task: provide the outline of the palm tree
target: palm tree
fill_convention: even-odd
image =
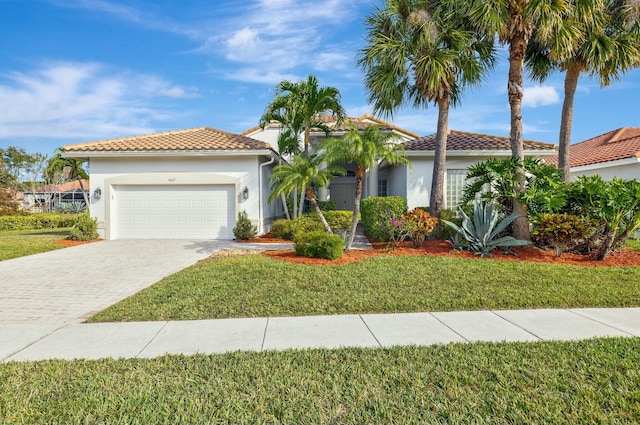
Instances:
[[[359,62],[365,73],[365,84],[369,93],[369,100],[374,106],[374,112],[390,115],[405,103],[411,103],[415,107],[426,107],[433,102],[438,108],[438,117],[433,175],[430,199],[430,214],[438,216],[444,200],[444,179],[448,125],[448,114],[450,105],[456,106],[465,87],[480,83],[487,70],[495,63],[493,36],[479,33],[472,28],[470,21],[464,17],[465,11],[459,7],[459,1],[399,0],[386,0],[382,9],[378,8],[365,20],[368,27],[367,46],[361,52]]]
[[[564,83],[564,98],[560,125],[558,165],[566,182],[570,181],[570,152],[571,133],[575,94],[580,75],[585,73],[598,78],[602,87],[606,87],[628,70],[640,64],[640,23],[638,19],[639,6],[626,0],[574,0],[574,4],[561,22],[561,27],[554,30],[548,40],[539,40],[536,29],[527,48],[526,65],[534,79],[542,82],[555,70],[566,72]]]
[[[555,28],[559,27],[562,19],[571,6],[571,0],[472,0],[469,10],[469,15],[479,30],[491,34],[497,34],[499,41],[504,44],[508,45],[509,55],[509,66],[507,88],[510,111],[510,144],[513,158],[519,160],[519,164],[523,164],[524,158],[522,115],[523,78],[524,61],[526,48],[535,28],[541,40],[548,39]],[[513,232],[516,239],[530,240],[529,225],[525,206],[514,198],[514,212],[519,216],[512,225]],[[517,193],[524,193],[526,182],[524,168],[520,165],[516,170],[518,177]]]
[[[349,129],[342,138],[330,138],[323,141],[319,148],[328,162],[335,162],[356,163],[355,175],[356,181],[356,188],[350,236],[345,249],[348,253],[353,243],[360,212],[360,203],[364,178],[367,170],[377,165],[379,161],[384,161],[392,165],[401,164],[410,164],[405,155],[402,139],[397,133],[383,131],[383,127],[379,125],[369,126],[361,131],[351,122],[346,122]]]
[[[269,178],[274,184],[268,201],[271,202],[282,194],[289,195],[295,190],[298,190],[305,195],[314,208],[326,230],[330,233],[333,233],[319,207],[313,188],[316,187],[326,187],[335,175],[342,175],[346,174],[345,170],[341,167],[335,166],[329,166],[321,169],[321,165],[324,160],[321,156],[311,155],[307,157],[301,155],[297,155],[290,164],[277,165]]]
[[[322,129],[327,135],[331,132],[326,123],[319,119],[319,115],[323,113],[330,113],[339,124],[347,114],[341,104],[341,97],[338,89],[331,87],[320,87],[317,78],[310,74],[306,81],[291,82],[284,80],[279,83],[276,89],[275,99],[267,106],[260,121],[262,128],[271,121],[278,121],[282,126],[284,131],[289,131],[288,141],[297,140],[303,135],[304,156],[309,156],[310,131],[315,128]],[[300,197],[299,209],[294,201],[294,216],[301,215],[304,196],[303,192]],[[294,153],[298,153],[296,148]]]

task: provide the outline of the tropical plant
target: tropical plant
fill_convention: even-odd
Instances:
[[[311,155],[308,157],[297,155],[290,164],[284,164],[276,166],[269,179],[273,183],[272,192],[269,198],[269,203],[279,196],[283,193],[287,196],[295,190],[300,191],[306,195],[320,219],[327,232],[333,233],[327,222],[318,204],[316,194],[315,196],[314,187],[326,187],[335,175],[343,175],[347,173],[341,166],[331,165],[321,169],[324,159],[317,155]]]
[[[623,0],[573,0],[571,8],[566,11],[562,19],[558,22],[560,26],[540,37],[538,28],[534,30],[531,41],[527,47],[526,63],[533,79],[543,81],[554,71],[565,71],[564,98],[559,136],[559,146],[558,165],[566,182],[570,182],[570,159],[569,154],[575,93],[581,73],[586,73],[599,79],[601,87],[606,87],[628,70],[640,64],[640,3]]]
[[[360,206],[363,184],[367,169],[378,166],[378,162],[383,161],[389,164],[410,164],[405,155],[401,137],[395,133],[383,130],[383,126],[377,125],[365,127],[364,130],[359,130],[356,125],[351,122],[347,122],[348,130],[342,138],[332,138],[326,139],[320,144],[319,148],[328,162],[336,162],[355,163],[356,167],[355,173],[356,185],[353,216],[349,238],[345,250],[349,251],[354,241],[356,229],[360,214]]]
[[[80,201],[74,201],[72,202],[66,202],[58,203],[56,207],[56,212],[63,213],[80,213],[86,210],[88,206],[84,202]]]
[[[576,216],[565,213],[561,214],[554,214],[544,213],[539,215],[533,223],[534,227],[531,233],[533,241],[540,247],[554,249],[558,258],[562,253],[574,250],[580,250],[589,245],[596,228],[597,224],[594,220],[584,217]]]
[[[421,0],[386,0],[381,8],[377,8],[365,19],[368,28],[367,45],[361,52],[358,62],[365,73],[365,85],[375,112],[391,115],[404,104],[411,104],[415,107],[427,107],[430,102],[438,106],[438,120],[430,205],[430,214],[437,217],[443,203],[445,162],[449,106],[458,104],[465,86],[479,84],[484,74],[494,63],[493,33],[477,33],[465,17],[468,10],[458,1],[447,0],[436,2]]]
[[[438,218],[430,216],[428,212],[418,208],[407,212],[399,219],[390,219],[395,229],[394,233],[387,247],[394,249],[402,242],[407,239],[411,239],[413,247],[420,247],[430,233],[433,232],[438,224]]]
[[[512,157],[520,161],[515,170],[518,183],[515,191],[519,194],[526,190],[525,172],[522,166],[524,159],[524,149],[522,121],[523,72],[525,52],[534,28],[538,30],[539,39],[544,39],[549,36],[552,29],[558,28],[561,21],[571,6],[571,0],[559,0],[555,1],[543,0],[472,0],[469,10],[469,15],[479,30],[491,34],[497,34],[500,42],[508,45],[509,57],[509,66],[507,88],[508,100],[510,107],[510,141]],[[530,239],[529,226],[526,208],[521,202],[514,198],[513,207],[517,217],[513,224],[514,236],[520,239]]]
[[[84,160],[80,159],[64,157],[62,149],[57,149],[55,155],[49,159],[43,174],[46,180],[48,181],[61,179],[62,182],[72,181],[74,180],[78,181],[84,200],[85,205],[89,205],[89,187],[84,188],[83,180],[90,178],[83,166]]]
[[[640,228],[640,181],[636,179],[630,180],[615,178],[610,181],[605,181],[599,175],[578,177],[575,182],[569,183],[567,191],[566,212],[576,215],[589,217],[598,221],[601,229],[593,236],[598,240],[593,257],[597,260],[604,260],[608,255],[621,249],[628,238]]]
[[[506,248],[513,247],[530,245],[531,241],[515,239],[513,236],[500,236],[516,218],[515,212],[500,221],[501,215],[498,210],[494,208],[495,203],[488,201],[482,201],[476,200],[474,203],[474,209],[473,220],[461,209],[459,210],[463,220],[461,226],[449,221],[443,220],[444,223],[455,231],[464,241],[458,242],[454,247],[469,250],[482,257],[487,256],[491,256],[491,251],[500,247]]]
[[[95,218],[91,218],[88,212],[86,212],[79,215],[76,220],[75,223],[70,232],[70,239],[74,240],[83,241],[88,241],[99,238],[97,231],[97,221]]]
[[[257,235],[257,227],[253,225],[248,217],[247,211],[242,211],[238,212],[237,220],[236,224],[233,229],[233,234],[237,240],[247,240],[252,238]]]

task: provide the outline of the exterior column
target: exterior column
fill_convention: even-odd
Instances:
[[[322,188],[318,188],[318,200],[321,201],[327,201],[329,197],[329,191],[327,187],[320,187]],[[319,169],[322,170],[326,168],[327,166],[326,162],[322,162],[319,166]]]
[[[366,172],[368,173],[367,180],[368,185],[367,196],[369,197],[374,196],[378,196],[378,166],[377,162]]]

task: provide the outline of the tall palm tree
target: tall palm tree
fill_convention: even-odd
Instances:
[[[335,175],[342,175],[346,174],[345,170],[341,167],[333,165],[323,168],[320,167],[324,159],[317,155],[311,155],[307,157],[298,154],[291,163],[276,166],[269,179],[273,183],[272,192],[269,198],[269,203],[282,194],[288,195],[297,190],[306,195],[319,217],[324,227],[329,233],[333,233],[319,207],[314,191],[314,187],[326,187]]]
[[[510,145],[513,158],[518,159],[521,165],[524,160],[523,131],[522,120],[523,74],[525,52],[533,31],[537,29],[540,39],[549,39],[554,28],[558,28],[564,16],[571,6],[571,0],[472,0],[469,10],[469,15],[479,30],[491,34],[497,34],[499,41],[504,44],[508,45],[509,57],[509,66],[507,88],[510,111]],[[514,198],[514,212],[519,216],[512,225],[513,232],[516,239],[530,240],[529,225],[525,206]],[[516,169],[519,183],[517,189],[518,193],[524,193],[526,182],[524,168],[519,165]]]
[[[367,170],[377,165],[379,161],[384,161],[392,165],[401,164],[410,164],[404,153],[403,139],[397,134],[383,130],[383,126],[377,125],[365,127],[362,131],[358,130],[357,126],[351,122],[346,122],[349,129],[342,138],[333,138],[325,139],[319,147],[328,162],[335,162],[356,163],[355,175],[356,181],[356,188],[350,236],[345,249],[349,251],[353,243],[360,212],[360,205],[363,183]]]
[[[561,27],[554,30],[548,40],[540,40],[535,29],[528,47],[525,62],[534,79],[543,82],[554,70],[565,72],[564,87],[564,97],[559,135],[559,146],[558,165],[566,182],[570,182],[570,153],[571,133],[574,105],[574,99],[580,75],[585,73],[598,78],[602,87],[606,87],[628,70],[640,64],[640,22],[638,18],[640,7],[637,3],[626,0],[574,0],[573,5],[561,22]]]
[[[456,105],[460,100],[463,88],[480,83],[487,70],[495,63],[493,36],[475,31],[469,20],[464,17],[465,11],[459,7],[460,1],[406,0],[385,0],[383,8],[376,8],[366,21],[368,27],[367,46],[360,52],[359,63],[365,73],[365,84],[375,112],[391,115],[400,107],[407,103],[417,107],[427,107],[431,102],[438,106],[438,117],[433,175],[430,199],[430,214],[438,216],[444,200],[444,179],[449,108]]]
[[[339,124],[347,114],[341,104],[341,96],[337,88],[331,87],[320,87],[317,78],[310,74],[307,79],[296,82],[292,82],[285,80],[281,81],[277,86],[274,100],[267,106],[260,122],[262,127],[271,121],[276,121],[280,123],[285,131],[290,131],[290,140],[298,140],[302,135],[305,156],[309,156],[309,147],[311,130],[315,128],[321,129],[328,135],[330,130],[324,121],[318,118],[321,113],[329,113]],[[304,197],[304,193],[300,193],[299,208],[294,201],[294,216],[301,215]]]

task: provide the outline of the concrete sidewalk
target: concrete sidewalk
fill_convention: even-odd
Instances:
[[[605,309],[588,308],[578,309],[412,313],[226,319],[190,321],[77,324],[0,324],[0,361],[19,361],[53,359],[140,358],[150,358],[167,354],[206,354],[245,350],[252,351],[317,348],[360,347],[387,347],[397,345],[427,345],[453,342],[504,341],[575,340],[609,336],[640,337],[640,308],[619,308]]]

